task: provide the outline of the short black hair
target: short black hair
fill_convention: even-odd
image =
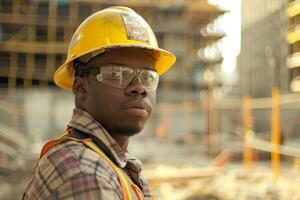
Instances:
[[[80,61],[77,59],[76,58],[73,62],[73,66],[74,74],[75,77],[82,77],[86,72],[85,67],[86,69],[86,63],[84,63]]]

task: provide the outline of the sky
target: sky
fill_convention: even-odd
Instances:
[[[218,29],[227,35],[220,41],[218,45],[221,51],[221,54],[223,58],[223,61],[221,65],[221,72],[225,82],[230,83],[234,83],[237,78],[237,73],[236,69],[237,57],[240,53],[241,37],[241,0],[208,0],[209,4],[215,5],[221,8],[230,11],[221,16],[212,23]]]

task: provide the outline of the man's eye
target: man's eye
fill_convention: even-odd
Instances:
[[[107,78],[113,79],[117,79],[120,78],[120,72],[112,71],[112,72],[107,74]]]
[[[155,78],[154,74],[150,73],[143,73],[143,75],[142,75],[144,80],[149,81],[149,82],[154,80]]]
[[[112,72],[112,77],[119,77],[120,76],[120,72]]]

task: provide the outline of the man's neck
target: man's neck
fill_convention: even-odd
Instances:
[[[127,150],[127,149],[129,142],[129,136],[125,136],[117,134],[110,134],[112,137],[123,150],[125,153]]]

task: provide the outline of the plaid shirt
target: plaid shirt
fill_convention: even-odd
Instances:
[[[81,143],[71,141],[56,145],[47,152],[38,163],[35,172],[30,181],[23,196],[23,200],[58,199],[60,200],[65,199],[114,200],[122,200],[122,190],[118,180],[118,176],[109,164],[95,152],[85,146]],[[150,192],[148,184],[145,179],[141,176],[141,162],[127,153],[123,151],[113,138],[109,135],[105,129],[86,112],[77,108],[74,109],[72,118],[68,126],[93,136],[96,144],[100,146],[117,166],[123,169],[143,192],[146,199],[150,199]]]

